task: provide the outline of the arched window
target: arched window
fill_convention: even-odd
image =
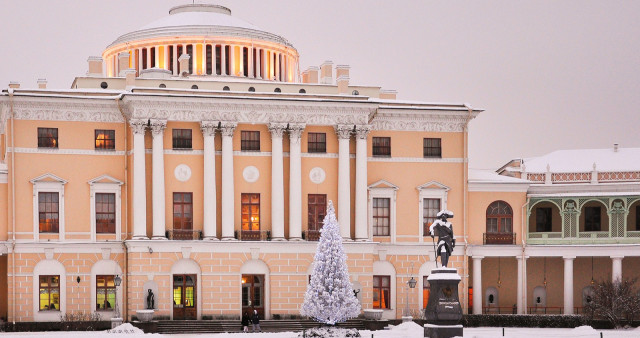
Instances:
[[[509,204],[503,201],[496,201],[491,203],[487,209],[486,216],[486,227],[487,233],[513,233],[513,214],[512,209]]]

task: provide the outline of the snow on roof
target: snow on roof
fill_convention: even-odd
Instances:
[[[521,183],[526,184],[530,183],[528,180],[507,176],[497,174],[494,170],[488,169],[475,169],[469,168],[469,182],[486,183]]]
[[[531,173],[542,173],[547,171],[547,164],[551,172],[591,172],[595,163],[597,171],[635,171],[640,170],[640,148],[620,148],[616,151],[612,148],[606,149],[591,149],[561,150],[555,151],[539,157],[524,159],[525,171]]]
[[[169,27],[188,26],[221,26],[234,27],[257,30],[261,30],[259,27],[230,15],[213,12],[180,12],[161,18],[146,25],[140,28],[140,30]]]

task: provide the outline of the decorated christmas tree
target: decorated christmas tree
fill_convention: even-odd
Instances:
[[[308,286],[300,313],[304,316],[308,316],[319,322],[331,325],[356,317],[360,314],[361,307],[354,293],[350,282],[341,235],[332,202],[329,202],[314,260],[314,266],[310,284]]]

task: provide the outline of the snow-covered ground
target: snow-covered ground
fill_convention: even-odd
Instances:
[[[153,338],[170,337],[196,337],[201,338],[205,337],[224,338],[292,338],[297,337],[297,333],[290,332],[278,333],[236,333],[214,334],[179,334],[175,335],[153,334],[145,334],[129,324],[123,324],[113,332],[47,332],[15,333],[0,333],[0,337],[23,337],[65,338],[84,337],[98,338],[135,337]],[[548,338],[574,337],[583,338],[599,338],[601,333],[603,338],[635,338],[640,337],[640,328],[621,330],[596,330],[587,326],[573,329],[524,328],[504,328],[504,337],[521,338],[541,337]],[[394,338],[423,337],[423,328],[417,324],[411,322],[401,324],[389,330],[375,331],[360,331],[363,338]],[[464,338],[490,338],[503,336],[503,328],[464,328]]]

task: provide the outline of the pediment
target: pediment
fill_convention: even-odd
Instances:
[[[417,187],[417,190],[421,191],[422,190],[430,189],[439,190],[449,191],[450,189],[451,188],[441,183],[434,180],[431,181],[427,182]]]
[[[400,188],[399,187],[383,179],[382,179],[368,186],[368,189],[390,189],[397,190]]]
[[[123,182],[117,179],[105,174],[97,177],[88,181],[88,184],[91,185],[98,183],[105,184],[114,184],[121,185],[124,183]]]
[[[55,175],[50,173],[46,173],[31,180],[30,181],[32,184],[49,182],[47,183],[58,183],[63,184],[63,185],[67,183],[67,181]]]

